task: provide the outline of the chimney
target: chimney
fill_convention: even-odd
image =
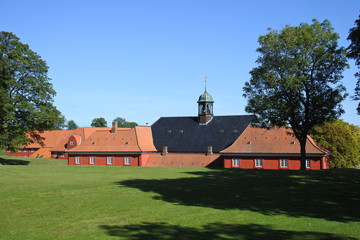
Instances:
[[[206,155],[210,156],[214,153],[213,152],[212,146],[208,146],[207,153]]]
[[[163,146],[163,149],[162,156],[166,156],[168,152],[168,147],[167,146]]]
[[[111,133],[116,133],[117,127],[118,127],[118,123],[116,122],[112,122],[112,126]]]

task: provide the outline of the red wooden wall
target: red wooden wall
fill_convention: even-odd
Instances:
[[[130,156],[126,155],[98,155],[94,154],[96,155],[69,155],[68,160],[69,165],[98,165],[119,166],[140,166],[139,160],[140,156],[141,155],[135,155]],[[108,165],[107,161],[107,157],[112,157],[113,159],[113,163]],[[125,157],[129,157],[130,159],[130,165],[125,165]],[[95,157],[95,162],[94,164],[90,164],[90,157]],[[75,157],[80,157],[80,164],[76,164],[75,161]]]
[[[288,167],[281,167],[280,164],[280,158],[260,158],[258,159],[263,159],[262,163],[263,163],[262,167],[256,167],[255,164],[255,158],[233,157],[225,157],[224,160],[224,168],[231,168],[254,169],[270,169],[299,170],[300,168],[300,159],[296,158],[281,158],[284,159],[288,159]],[[320,158],[314,158],[310,159],[310,168],[306,168],[310,170],[321,169],[328,169],[329,167],[329,158],[327,155],[326,157]],[[238,166],[233,166],[232,160],[236,158],[240,160],[240,165]]]
[[[14,152],[6,151],[6,156],[15,156],[28,157],[36,151],[38,149],[22,149],[18,151],[13,153]]]

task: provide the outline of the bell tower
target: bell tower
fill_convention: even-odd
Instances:
[[[202,124],[207,124],[213,117],[213,104],[214,102],[212,96],[207,92],[206,87],[207,78],[206,73],[204,77],[205,81],[205,92],[202,94],[200,96],[197,102],[198,104],[198,115],[199,123]]]

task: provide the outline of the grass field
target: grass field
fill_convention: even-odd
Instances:
[[[36,159],[0,156],[0,239],[128,239],[132,240],[155,239],[208,239],[225,240],[242,239],[246,240],[269,239],[360,239],[360,170],[351,170],[307,171],[308,172],[285,171],[235,170],[196,168],[150,168],[94,166],[67,166],[65,160],[43,159]]]

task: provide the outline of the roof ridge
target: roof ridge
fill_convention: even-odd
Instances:
[[[324,153],[328,153],[331,152],[327,149],[317,144],[313,138],[309,135],[307,135],[307,138],[312,145],[320,151]]]
[[[137,129],[138,126],[134,126],[134,128],[133,128],[135,132],[136,142],[137,145],[141,152],[142,152],[142,148],[140,147],[138,134]]]

